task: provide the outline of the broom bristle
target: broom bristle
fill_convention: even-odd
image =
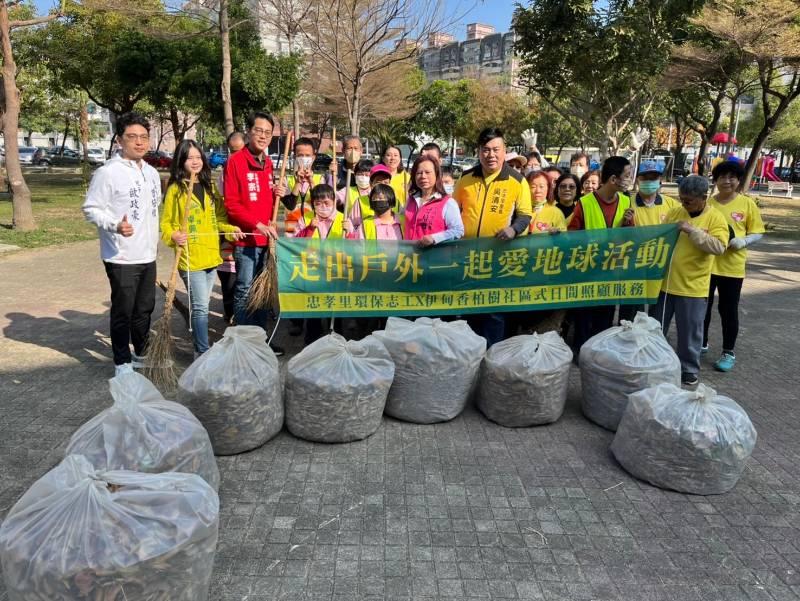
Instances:
[[[163,391],[172,390],[177,383],[177,374],[174,367],[173,346],[170,328],[170,315],[166,313],[160,317],[149,337],[146,368],[143,369],[144,374],[155,386]]]
[[[264,308],[277,306],[278,291],[277,282],[277,265],[274,252],[270,252],[265,265],[259,274],[253,281],[249,290],[248,297],[247,309],[249,313],[253,313]]]

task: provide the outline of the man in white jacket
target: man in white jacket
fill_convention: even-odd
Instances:
[[[83,208],[86,219],[98,227],[101,246],[101,255],[111,287],[110,329],[116,376],[141,366],[146,352],[151,316],[155,303],[156,259],[159,230],[158,206],[161,200],[161,181],[156,170],[142,160],[149,147],[149,121],[135,113],[127,113],[118,118],[116,124],[116,137],[122,153],[107,161],[93,176]],[[134,352],[129,348],[132,342]]]

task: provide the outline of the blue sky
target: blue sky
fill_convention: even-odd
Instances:
[[[466,15],[453,26],[451,31],[460,41],[465,38],[465,27],[468,22],[479,22],[494,26],[499,32],[505,32],[509,30],[514,6],[514,0],[445,0],[447,15],[460,15],[466,13]],[[49,9],[58,4],[58,0],[34,0],[40,11],[46,13]]]
[[[515,5],[514,0],[445,0],[446,8],[449,14],[466,14],[464,18],[460,20],[452,32],[460,41],[466,38],[466,23],[479,22],[494,26],[500,32],[506,32],[510,30],[511,19]],[[522,2],[524,6],[528,2]]]

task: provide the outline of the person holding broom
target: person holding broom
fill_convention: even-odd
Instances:
[[[237,241],[244,238],[239,227],[229,224],[223,201],[212,181],[210,165],[198,144],[192,140],[183,140],[175,154],[167,187],[161,219],[162,240],[172,248],[184,247],[179,264],[179,272],[189,295],[195,359],[208,350],[208,311],[210,298],[214,283],[216,269],[222,262],[219,243],[220,233],[225,234],[228,240]],[[188,232],[180,228],[188,211]],[[188,190],[188,182],[193,174],[195,176],[193,190]]]
[[[115,132],[122,154],[113,157],[97,170],[92,178],[82,210],[87,220],[97,226],[100,239],[101,254],[111,289],[110,331],[116,375],[132,371],[134,367],[143,367],[152,313],[155,305],[156,261],[158,238],[158,207],[161,197],[161,182],[156,170],[142,160],[149,147],[149,122],[138,113],[126,113],[117,118]],[[132,342],[134,352],[129,348]]]
[[[239,325],[258,325],[266,330],[267,309],[259,309],[252,312],[247,310],[248,294],[253,281],[263,270],[269,249],[268,242],[270,238],[277,238],[276,226],[272,222],[273,202],[287,194],[286,186],[280,182],[272,189],[273,166],[267,152],[273,134],[274,120],[270,114],[263,112],[254,112],[247,118],[247,146],[230,157],[225,167],[224,186],[224,202],[230,224],[239,227],[246,237],[238,241],[234,254],[237,277],[235,296],[235,323]],[[283,355],[283,350],[273,344],[272,348],[276,355]]]

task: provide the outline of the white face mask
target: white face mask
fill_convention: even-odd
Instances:
[[[313,163],[313,157],[307,156],[300,156],[296,158],[296,168],[299,170],[305,170],[310,169]]]
[[[451,196],[454,190],[454,184],[444,184],[444,189],[446,193],[447,194]]]
[[[314,209],[315,211],[315,215],[320,219],[325,220],[331,217],[334,212],[334,206],[327,206],[315,205]]]
[[[570,173],[574,175],[580,179],[586,172],[588,170],[582,166],[578,165],[570,168]]]
[[[359,189],[364,190],[368,189],[370,186],[370,175],[356,175],[355,178],[356,185]]]

